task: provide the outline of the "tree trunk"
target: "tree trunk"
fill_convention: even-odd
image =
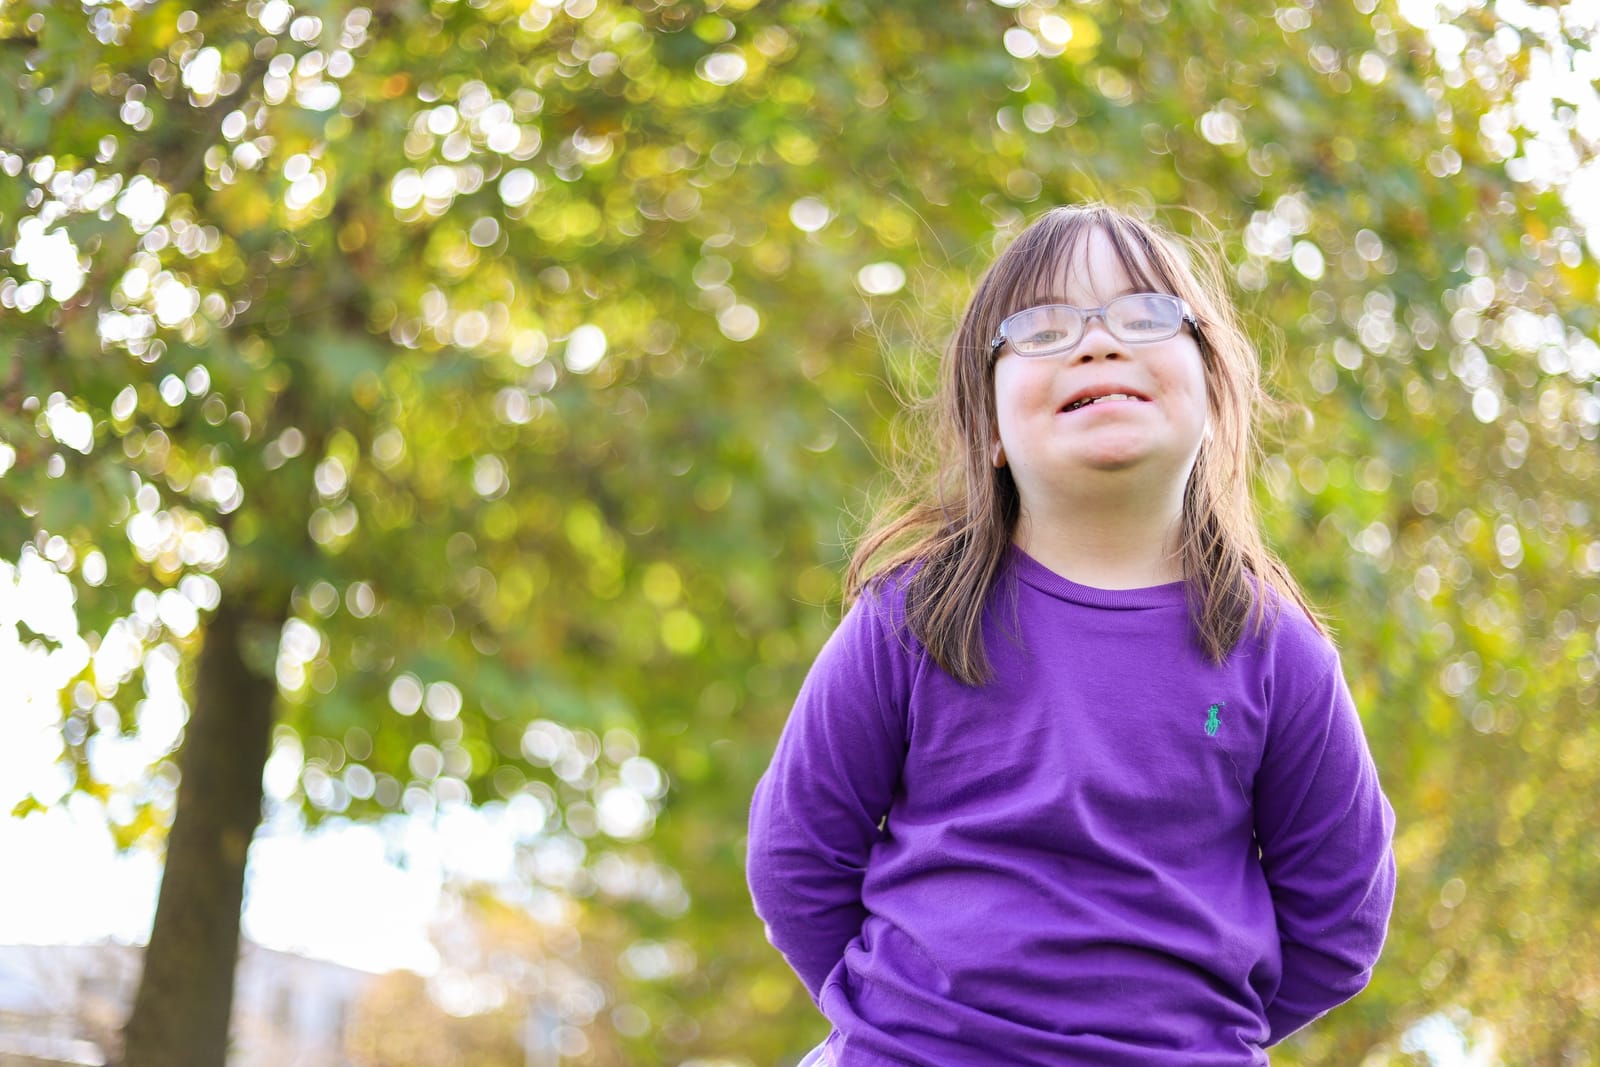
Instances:
[[[181,777],[154,923],[137,995],[124,1032],[123,1067],[222,1067],[226,1058],[248,846],[261,819],[262,775],[269,748],[277,686],[273,674],[253,671],[241,643],[256,634],[274,643],[285,617],[286,600],[257,612],[248,598],[225,596],[206,628],[189,719],[177,761]]]

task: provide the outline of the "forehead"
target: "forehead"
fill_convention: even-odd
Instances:
[[[1042,244],[1032,262],[1022,266],[1008,311],[1048,303],[1065,303],[1083,306],[1100,306],[1125,293],[1141,291],[1169,292],[1171,287],[1161,281],[1143,249],[1136,246],[1129,236],[1101,226],[1087,225],[1070,228]]]

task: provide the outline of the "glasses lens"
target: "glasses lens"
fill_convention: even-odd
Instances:
[[[1005,322],[1006,337],[1015,351],[1022,355],[1046,354],[1076,343],[1083,331],[1083,314],[1077,309],[1063,304],[1033,308],[1016,314]]]
[[[1113,333],[1124,340],[1134,342],[1163,340],[1176,334],[1182,325],[1182,303],[1174,296],[1151,293],[1137,293],[1124,296],[1110,302],[1105,309],[1107,324]]]

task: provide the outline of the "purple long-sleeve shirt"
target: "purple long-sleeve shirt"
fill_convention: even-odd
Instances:
[[[1383,942],[1394,891],[1393,822],[1333,648],[1298,610],[1287,604],[1266,631],[1247,635],[1222,665],[1208,660],[1190,636],[1182,583],[1114,592],[1074,584],[1013,549],[984,619],[994,681],[970,688],[941,670],[903,624],[902,589],[885,581],[853,607],[815,661],[752,805],[747,877],[766,929],[834,1027],[827,1048],[835,1065],[1238,1065],[1267,1063],[1263,1049],[1363,989]]]

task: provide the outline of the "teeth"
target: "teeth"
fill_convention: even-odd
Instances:
[[[1085,398],[1075,401],[1068,406],[1066,410],[1071,411],[1104,400],[1133,400],[1138,399],[1130,394],[1120,393],[1111,393],[1098,396]]]

